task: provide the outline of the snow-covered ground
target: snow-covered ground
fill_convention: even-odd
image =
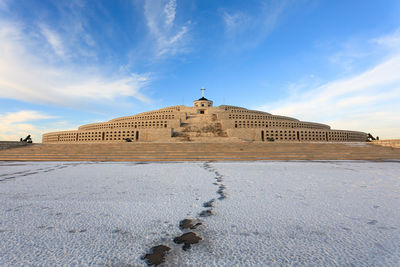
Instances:
[[[282,265],[309,266],[400,266],[400,162],[316,161],[310,162],[236,162],[134,163],[0,162],[0,266],[39,265],[70,265],[147,266],[142,257],[149,252],[153,246],[166,245],[172,249],[165,256],[165,266],[274,266]],[[187,232],[193,232],[203,240],[185,251],[172,240]],[[194,218],[203,224],[194,229],[180,230],[179,225],[180,220]],[[202,204],[214,199],[214,208],[205,208]]]

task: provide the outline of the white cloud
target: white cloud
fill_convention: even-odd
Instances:
[[[400,135],[400,119],[399,121],[400,114],[399,110],[387,111],[378,111],[376,110],[367,114],[361,113],[351,113],[346,116],[330,120],[331,125],[335,125],[339,126],[343,129],[348,129],[361,130],[367,132],[369,132],[375,136],[379,136],[381,140],[382,139],[399,139]]]
[[[246,29],[246,28],[250,22],[250,17],[249,17],[245,14],[241,12],[229,13],[225,10],[223,13],[223,18],[227,32],[231,34],[242,31],[242,30]]]
[[[53,51],[55,56],[55,60],[70,60],[68,61],[79,60],[85,57],[85,60],[95,60],[99,57],[97,44],[88,29],[90,29],[90,22],[94,19],[92,11],[97,5],[101,6],[101,2],[89,4],[84,1],[53,1],[52,4],[56,10],[53,14],[57,14],[57,19],[50,24],[47,23],[49,20],[46,15],[38,17],[32,23],[39,28],[41,35],[45,37],[45,41],[49,44]],[[107,29],[103,29],[106,35]]]
[[[176,0],[171,0],[165,5],[164,9],[165,17],[166,15],[165,24],[168,26],[166,27],[171,27],[173,24],[175,19],[176,11]]]
[[[329,57],[329,61],[333,64],[338,66],[342,68],[345,72],[351,73],[362,59],[371,56],[371,53],[373,53],[373,49],[365,47],[365,49],[360,49],[359,44],[350,42],[346,42],[348,43],[342,44],[342,49],[336,53],[335,53]]]
[[[188,39],[188,22],[184,25],[179,25],[175,22],[177,5],[175,0],[162,1],[156,0],[147,0],[144,7],[147,25],[151,35],[155,40],[156,57],[160,57],[168,55],[174,55],[187,52],[187,48],[186,46]]]
[[[398,29],[398,30],[391,34],[383,36],[378,38],[374,38],[372,41],[372,42],[377,44],[383,46],[394,49],[399,50],[400,48],[400,29]]]
[[[274,0],[270,1],[260,1],[257,11],[253,11],[239,10],[241,11],[222,9],[221,12],[227,35],[231,40],[235,40],[246,46],[247,45],[253,46],[261,42],[275,29],[285,10],[289,7],[288,0]]]
[[[21,137],[23,138],[30,134],[34,142],[41,142],[41,135],[44,129],[40,129],[33,125],[31,122],[39,120],[42,120],[54,118],[54,117],[37,111],[31,110],[23,110],[16,112],[12,112],[0,114],[0,140],[14,141],[18,141]]]
[[[339,128],[366,131],[385,138],[392,138],[399,137],[400,133],[400,105],[400,77],[399,73],[400,67],[400,55],[395,55],[385,61],[362,73],[346,79],[330,82],[311,90],[304,92],[300,97],[299,94],[291,96],[284,100],[275,104],[262,106],[260,109],[277,114],[292,116],[306,120],[328,123],[334,128]]]
[[[42,24],[41,26],[40,24],[40,29],[42,34],[50,45],[55,54],[62,58],[66,58],[67,56],[63,43],[60,36],[55,32],[51,30],[48,26]]]
[[[85,103],[95,103],[103,101],[110,103],[121,97],[133,97],[146,103],[151,100],[140,91],[146,86],[150,79],[148,74],[133,74],[121,76],[105,76],[98,67],[85,67],[74,64],[55,65],[48,62],[47,52],[44,48],[40,49],[31,44],[37,41],[24,33],[18,25],[0,21],[0,98],[6,98],[35,103],[44,103],[65,106],[76,107]],[[41,26],[40,30],[56,54],[63,57],[67,56],[59,36],[47,26]]]
[[[96,43],[91,36],[91,35],[85,33],[84,35],[83,33],[83,38],[85,42],[88,46],[93,47],[97,44]]]

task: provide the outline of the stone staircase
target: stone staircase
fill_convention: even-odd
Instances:
[[[221,123],[217,119],[216,115],[198,114],[190,113],[182,123],[180,128],[174,129],[174,137],[178,137],[174,141],[203,141],[207,140],[207,137],[214,137],[212,138],[218,142],[220,138],[220,142],[228,137],[226,132],[222,130]],[[214,139],[215,137],[218,139]]]
[[[0,150],[0,160],[19,161],[211,161],[262,160],[400,160],[400,149],[396,148],[379,146],[363,143],[273,143],[269,142],[215,143],[182,142],[170,143],[121,143],[109,144],[100,143],[94,144],[36,144],[29,146]]]

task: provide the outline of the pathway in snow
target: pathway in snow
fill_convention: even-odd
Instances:
[[[182,249],[185,251],[189,250],[193,244],[197,244],[204,239],[197,233],[195,231],[198,227],[204,225],[203,221],[199,219],[201,218],[208,217],[214,215],[215,198],[212,199],[203,203],[203,207],[207,209],[201,211],[196,218],[185,218],[179,222],[179,227],[183,233],[183,234],[174,238],[173,242],[179,245],[183,243]],[[164,262],[166,257],[167,253],[171,251],[171,247],[164,244],[160,244],[151,248],[149,253],[145,254],[142,258],[149,266],[158,265]],[[201,166],[206,170],[214,174],[215,176],[215,180],[214,185],[218,186],[216,193],[219,195],[218,200],[223,200],[226,198],[226,194],[224,190],[227,189],[223,183],[223,175],[219,174],[215,169],[210,166],[210,163],[206,162]]]

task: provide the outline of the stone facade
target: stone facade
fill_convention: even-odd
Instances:
[[[46,133],[42,137],[42,143],[102,143],[123,142],[128,138],[133,142],[143,141],[148,142],[199,141],[203,142],[214,141],[228,142],[239,141],[256,141],[267,142],[273,140],[279,142],[344,142],[367,141],[367,134],[363,132],[331,129],[328,125],[317,123],[301,121],[290,117],[275,115],[265,112],[247,109],[240,107],[224,105],[214,107],[212,101],[203,97],[193,102],[193,107],[182,106],[174,106],[124,117],[113,119],[107,122],[90,124],[81,126],[76,130]]]

